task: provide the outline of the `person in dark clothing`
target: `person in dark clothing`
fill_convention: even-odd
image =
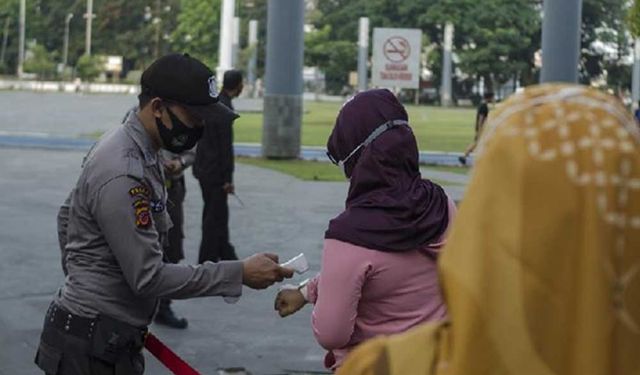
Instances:
[[[184,217],[183,204],[186,193],[186,188],[184,176],[184,170],[193,165],[195,158],[195,148],[177,154],[164,149],[160,151],[161,160],[164,168],[165,184],[168,196],[168,200],[166,209],[173,224],[168,232],[167,239],[163,245],[164,261],[167,263],[177,264],[184,259],[183,239],[184,235],[183,229]],[[185,329],[188,325],[186,318],[177,316],[171,307],[171,299],[160,298],[158,309],[154,318],[155,323],[178,329]]]
[[[234,160],[233,143],[233,120],[224,122],[218,122],[212,126],[206,127],[203,136],[196,147],[196,158],[193,167],[194,176],[198,179],[202,192],[204,203],[202,219],[202,238],[199,253],[199,264],[207,261],[234,260],[238,259],[234,248],[230,242],[228,224],[229,214],[227,198],[229,194],[234,194],[235,190],[233,182]],[[220,102],[233,110],[232,99],[238,96],[243,88],[243,80],[242,73],[237,70],[231,70],[224,73],[223,87],[219,96]]]
[[[475,138],[473,143],[468,147],[463,156],[460,156],[458,159],[462,165],[466,165],[467,157],[474,151],[477,146],[480,137],[485,123],[489,113],[489,104],[493,102],[494,95],[490,92],[484,93],[484,100],[477,109],[475,127]]]

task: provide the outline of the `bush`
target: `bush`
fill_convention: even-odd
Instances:
[[[85,54],[78,59],[76,66],[76,73],[82,80],[87,81],[91,81],[98,77],[103,70],[104,62],[102,58],[98,56],[91,56]]]
[[[56,55],[55,53],[49,53],[43,45],[34,45],[27,54],[27,59],[25,60],[24,67],[25,72],[29,72],[37,74],[40,79],[50,78],[56,76],[56,64],[54,60]]]

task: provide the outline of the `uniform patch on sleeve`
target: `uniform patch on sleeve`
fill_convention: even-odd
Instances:
[[[129,190],[129,193],[132,197],[141,196],[148,198],[151,196],[151,192],[150,192],[149,188],[143,185],[137,185]]]
[[[150,227],[151,223],[151,217],[149,201],[147,198],[140,198],[135,200],[133,204],[134,211],[135,217],[135,223],[136,227],[146,229]]]

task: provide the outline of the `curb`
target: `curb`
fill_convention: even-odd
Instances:
[[[88,151],[95,142],[95,140],[86,138],[62,137],[36,133],[28,133],[20,134],[0,132],[0,147],[11,148],[56,150],[67,151]],[[419,155],[420,164],[452,166],[459,166],[458,158],[463,153],[421,151]],[[301,148],[300,158],[304,160],[326,162],[330,162],[323,147],[305,146]],[[234,143],[234,151],[237,156],[254,157],[262,157],[262,148],[260,144],[254,143]],[[468,160],[469,165],[473,165],[473,159],[471,156]]]

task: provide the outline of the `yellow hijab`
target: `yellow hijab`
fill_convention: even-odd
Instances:
[[[540,375],[615,375],[640,374],[640,134],[631,116],[616,99],[593,89],[572,85],[542,85],[529,88],[509,99],[492,114],[480,144],[476,166],[439,266],[450,315],[450,324],[427,324],[403,334],[369,341],[353,352],[337,374],[354,375],[363,374]]]

